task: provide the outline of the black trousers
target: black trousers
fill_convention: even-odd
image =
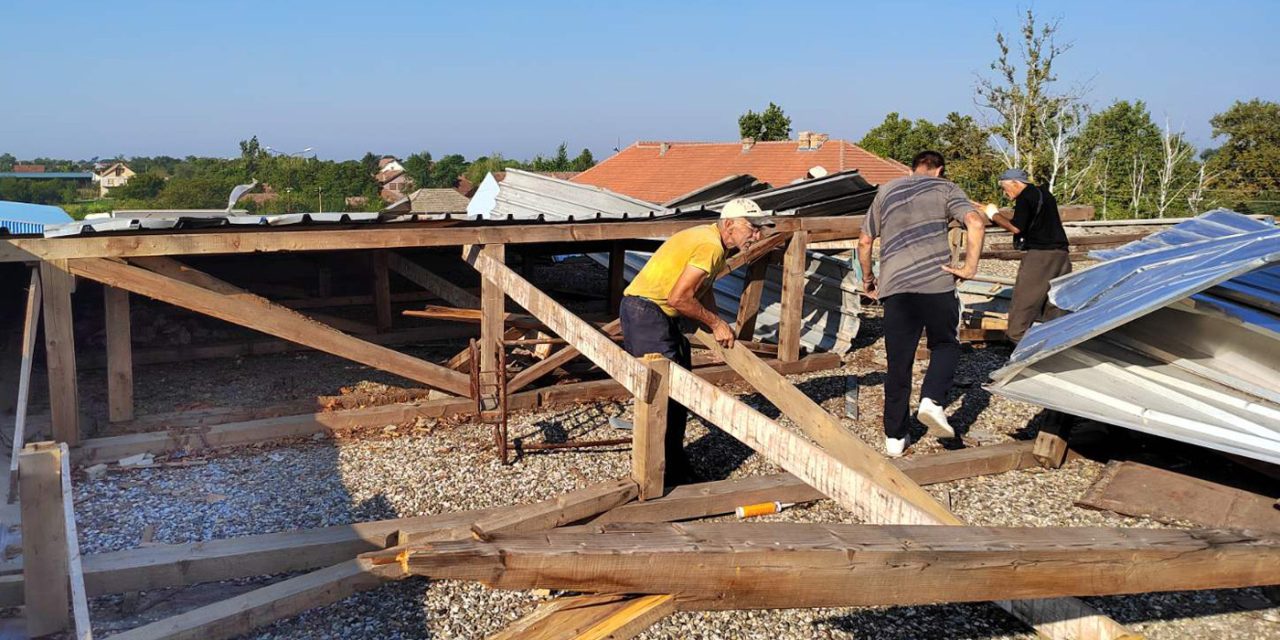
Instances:
[[[647,299],[633,296],[624,296],[621,302],[619,313],[624,349],[632,356],[641,357],[649,353],[658,353],[687,369],[691,368],[691,348],[680,327],[680,319],[667,316],[657,304]],[[665,438],[666,478],[679,479],[688,475],[691,469],[683,445],[688,414],[687,408],[672,399],[668,402],[666,434]]]
[[[955,291],[936,294],[902,293],[892,295],[882,299],[885,342],[887,360],[887,375],[884,386],[884,405],[883,420],[886,437],[899,439],[907,436],[912,377],[915,354],[922,330],[926,333],[930,359],[922,388],[921,398],[929,398],[941,406],[951,387],[959,356],[958,328],[960,316],[960,303]]]
[[[1049,303],[1048,296],[1051,280],[1072,271],[1068,252],[1064,250],[1028,250],[1020,262],[1009,309],[1007,336],[1013,342],[1019,342],[1035,322],[1052,320],[1064,314],[1061,310]]]

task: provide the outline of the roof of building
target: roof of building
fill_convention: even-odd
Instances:
[[[827,140],[815,148],[801,148],[800,143],[793,141],[757,142],[749,146],[741,142],[716,143],[643,141],[634,143],[610,158],[572,178],[573,182],[593,185],[653,202],[665,202],[728,176],[748,174],[777,187],[805,177],[811,167],[820,166],[832,173],[855,169],[873,185],[910,174],[909,168],[898,162],[880,157],[850,142],[842,140]]]
[[[385,156],[379,159],[378,164],[379,168],[385,167],[387,165],[393,162],[398,162],[397,158],[390,156]]]
[[[404,171],[398,170],[394,170],[390,171],[386,171],[376,174],[375,179],[381,184],[386,184],[402,176],[407,177]]]
[[[0,233],[21,234],[42,234],[44,225],[63,224],[73,220],[64,210],[56,206],[34,204],[9,201],[0,201]]]
[[[46,166],[41,164],[15,164],[13,167],[13,172],[20,173],[44,173],[46,170]]]
[[[448,188],[423,188],[413,192],[409,197],[411,213],[465,213],[470,200],[454,189]]]
[[[95,171],[100,175],[104,175],[119,166],[125,170],[132,171],[124,162],[117,161],[106,165]]]
[[[91,180],[95,174],[89,172],[0,172],[0,178],[37,179],[58,179]]]

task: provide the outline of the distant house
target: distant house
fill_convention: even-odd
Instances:
[[[909,168],[898,162],[878,156],[848,141],[830,140],[827,135],[802,132],[798,141],[755,142],[749,139],[726,143],[641,141],[633,144],[593,167],[568,179],[573,182],[598,186],[619,193],[657,203],[666,202],[728,176],[748,174],[777,188],[805,178],[814,167],[821,167],[830,173],[855,169],[873,185],[910,174]]]
[[[99,185],[99,197],[105,197],[111,189],[127,184],[128,180],[137,174],[122,162],[115,162],[95,174],[95,180]]]
[[[60,208],[55,206],[43,205],[6,201],[0,201],[0,235],[42,234],[46,225],[64,224],[72,221],[71,217]]]
[[[449,214],[460,215],[466,213],[470,200],[455,189],[445,188],[423,188],[415,191],[408,196],[397,201],[384,210],[390,213],[436,214]]]
[[[46,169],[45,165],[31,164],[14,164],[12,170],[16,173],[45,173]]]
[[[412,179],[402,170],[380,172],[376,177],[380,185],[380,195],[385,202],[394,202],[400,199],[413,190],[414,184]]]
[[[405,167],[395,158],[390,156],[385,156],[379,160],[378,171],[379,174],[393,171],[405,171]]]

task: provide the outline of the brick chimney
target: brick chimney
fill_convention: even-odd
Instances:
[[[670,143],[666,142],[660,142],[660,151],[659,155],[664,156],[670,148]]]
[[[816,150],[820,149],[823,144],[829,140],[829,135],[824,133],[812,133],[809,140],[809,145],[811,149]]]
[[[811,145],[812,132],[808,131],[801,131],[798,136],[798,150],[808,150]]]
[[[749,151],[754,145],[757,141],[752,137],[745,137],[741,139],[742,147],[742,151],[745,152]]]

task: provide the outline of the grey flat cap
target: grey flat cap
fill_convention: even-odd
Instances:
[[[1015,168],[1004,170],[1004,172],[998,178],[999,181],[1011,180],[1021,182],[1025,184],[1030,184],[1031,182],[1028,173],[1024,170]]]

